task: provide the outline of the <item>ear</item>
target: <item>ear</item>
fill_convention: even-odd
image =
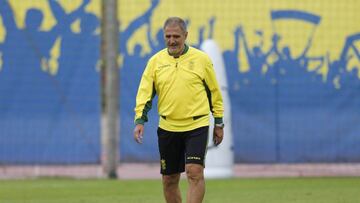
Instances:
[[[185,39],[187,39],[188,33],[189,32],[185,32]]]

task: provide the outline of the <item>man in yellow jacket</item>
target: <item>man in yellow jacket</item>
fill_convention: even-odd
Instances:
[[[208,136],[210,113],[211,112],[215,119],[213,138],[214,144],[217,145],[221,143],[223,138],[223,103],[221,93],[216,78],[212,63],[209,57],[203,52],[187,45],[185,42],[188,33],[183,19],[176,17],[169,17],[164,24],[164,37],[166,42],[167,48],[160,51],[150,58],[144,71],[139,87],[136,100],[134,138],[138,143],[142,143],[142,138],[144,134],[144,124],[147,120],[147,114],[151,107],[153,97],[158,94],[158,112],[160,117],[158,131],[157,129],[160,158],[161,171],[165,198],[168,203],[174,203],[181,202],[181,197],[179,187],[180,173],[186,171],[189,187],[187,195],[187,202],[195,203],[202,202],[205,193],[204,166]]]

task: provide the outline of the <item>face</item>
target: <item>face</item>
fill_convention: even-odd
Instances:
[[[183,31],[179,25],[169,25],[165,27],[164,32],[165,41],[168,49],[169,54],[176,57],[181,55],[181,54],[184,49],[185,45],[185,41],[187,37],[187,32]]]

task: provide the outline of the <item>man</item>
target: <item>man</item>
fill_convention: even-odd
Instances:
[[[223,138],[223,103],[221,93],[215,75],[211,60],[204,52],[188,46],[185,42],[188,34],[184,20],[177,17],[169,17],[164,24],[164,35],[167,48],[160,51],[150,58],[144,72],[140,83],[136,100],[134,139],[141,144],[144,133],[144,124],[147,120],[147,113],[151,107],[151,102],[156,93],[158,96],[158,112],[160,116],[158,132],[158,140],[163,188],[165,198],[168,203],[176,203],[181,202],[181,196],[179,188],[180,173],[186,171],[189,186],[187,196],[187,203],[198,203],[202,202],[205,192],[204,169],[204,164],[207,145],[209,124],[209,113],[212,112],[215,122],[213,137],[214,144],[217,145],[221,143]]]

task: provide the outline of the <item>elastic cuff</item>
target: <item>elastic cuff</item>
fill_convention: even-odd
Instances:
[[[136,126],[138,124],[140,124],[144,125],[145,121],[144,119],[138,118],[140,119],[136,119],[135,122]]]
[[[221,117],[217,117],[219,118],[214,118],[215,122],[215,124],[222,124],[223,122],[223,118]]]

